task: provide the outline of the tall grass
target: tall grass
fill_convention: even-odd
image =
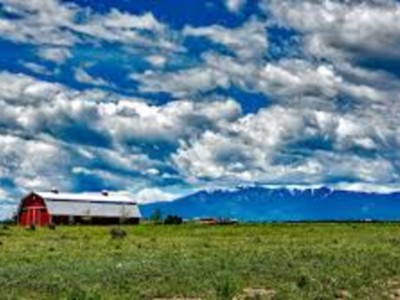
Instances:
[[[33,231],[15,227],[0,230],[0,299],[144,299],[182,297],[199,297],[205,299],[230,299],[243,293],[246,288],[273,290],[274,299],[332,299],[346,296],[355,299],[389,299],[400,287],[400,224],[270,224],[265,225],[207,226],[195,225],[163,226],[143,225],[122,227],[126,234],[125,238],[112,238],[109,227],[57,227],[55,231],[40,227]]]

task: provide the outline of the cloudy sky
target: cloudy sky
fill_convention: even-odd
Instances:
[[[400,167],[400,4],[393,0],[350,1],[242,0],[84,0],[68,1],[46,0],[0,0],[0,199],[3,215],[12,209],[20,194],[33,190],[97,191],[105,189],[135,194],[140,201],[165,200],[199,189],[253,184],[268,185],[345,185],[389,188],[398,187]]]

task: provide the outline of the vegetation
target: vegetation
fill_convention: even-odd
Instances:
[[[165,218],[164,223],[166,225],[179,225],[183,223],[183,221],[181,217],[174,215],[169,215]]]
[[[154,210],[150,217],[150,220],[154,223],[158,224],[162,223],[162,214],[160,209],[155,209],[157,210]]]
[[[123,226],[124,238],[113,238],[109,227],[71,226],[58,226],[56,230],[37,228],[33,231],[10,226],[6,229],[0,228],[0,299],[147,299],[180,297],[210,299],[307,299],[388,299],[400,296],[400,224],[286,224],[211,226],[202,225],[156,226],[149,224],[136,226]]]
[[[113,228],[110,230],[110,234],[113,239],[124,238],[125,238],[127,234],[126,231],[121,228]]]

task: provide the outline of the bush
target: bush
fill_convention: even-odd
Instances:
[[[56,225],[54,223],[50,223],[49,222],[48,227],[50,230],[55,230],[56,229]]]
[[[183,221],[181,217],[174,215],[168,215],[164,221],[164,224],[169,225],[178,225],[182,224]]]
[[[118,239],[125,238],[127,235],[126,231],[120,228],[113,228],[110,230],[110,234],[113,239]]]

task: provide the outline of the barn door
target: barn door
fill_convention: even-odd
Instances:
[[[27,208],[27,218],[26,218],[27,220],[26,225],[28,226],[32,225],[34,220],[33,209],[31,208]]]
[[[30,225],[36,225],[36,210],[37,209],[33,208],[31,210],[31,217],[32,217]]]
[[[27,224],[28,226],[33,225],[41,225],[38,223],[40,220],[40,210],[35,208],[28,208],[27,215]]]
[[[42,221],[41,218],[41,209],[39,208],[35,210],[35,225],[39,225],[39,226],[43,225],[41,221]]]
[[[45,208],[41,207],[30,207],[32,208],[27,208],[26,212],[26,216],[25,221],[26,219],[25,225],[28,226],[32,225],[39,226],[43,226],[48,224],[50,220],[50,217]]]

